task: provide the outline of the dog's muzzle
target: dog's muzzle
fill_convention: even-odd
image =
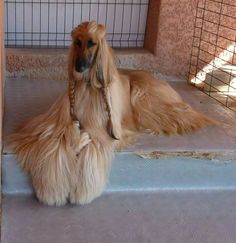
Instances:
[[[89,60],[88,60],[84,58],[80,59],[82,58],[77,58],[75,65],[75,70],[80,73],[81,73],[85,71],[89,68],[90,64]]]

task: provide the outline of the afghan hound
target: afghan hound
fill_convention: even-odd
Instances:
[[[105,26],[93,22],[84,22],[71,31],[72,41],[69,53],[68,71],[69,81],[68,89],[63,96],[58,99],[46,113],[38,116],[27,122],[11,136],[11,145],[17,156],[20,165],[31,177],[34,190],[38,199],[48,205],[62,205],[68,202],[79,204],[89,203],[103,192],[108,176],[114,151],[130,142],[135,134],[142,132],[157,134],[182,134],[189,133],[206,125],[210,125],[216,123],[210,118],[197,112],[184,102],[176,92],[164,81],[154,79],[149,73],[142,71],[118,70],[115,65],[112,52],[105,38]]]

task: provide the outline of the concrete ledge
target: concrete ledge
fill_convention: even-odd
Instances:
[[[133,192],[137,191],[144,192],[150,191],[189,190],[207,190],[236,189],[235,170],[236,172],[236,160],[224,160],[216,159],[212,160],[208,159],[194,159],[191,157],[176,157],[173,153],[173,157],[162,158],[158,159],[149,159],[141,157],[134,153],[126,153],[117,153],[113,161],[110,178],[105,191],[107,193],[120,192]],[[25,194],[33,193],[30,180],[26,174],[20,169],[16,162],[14,155],[3,155],[2,173],[3,175],[2,190],[4,194],[16,194],[20,193]]]
[[[46,79],[63,80],[67,80],[67,63],[68,49],[26,49],[6,48],[6,60],[7,78],[12,77],[32,79]],[[115,61],[118,68],[139,69],[146,70],[152,72],[154,76],[164,79],[172,80],[180,80],[175,77],[171,77],[161,74],[158,70],[156,59],[154,55],[147,51],[143,49],[115,49]]]

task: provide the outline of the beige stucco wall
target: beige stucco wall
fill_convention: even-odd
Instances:
[[[156,56],[156,65],[160,73],[176,76],[188,76],[190,64],[190,57],[192,48],[193,34],[198,1],[196,0],[150,0],[150,6],[147,24],[146,41],[145,39],[146,48],[153,52]],[[227,36],[227,38],[231,40],[235,38],[235,33],[236,19],[223,16],[220,19],[222,25],[226,25],[233,28],[234,30],[219,28],[218,36]],[[228,48],[232,42],[222,38],[218,38],[217,45],[221,46],[222,48],[215,49],[214,45],[207,45],[202,42],[200,47],[216,56],[218,56],[223,50]],[[214,42],[217,26],[204,21],[203,25],[205,29],[213,33],[212,34],[206,33],[202,33],[202,38],[207,41]],[[209,0],[206,4],[205,8],[214,11],[219,12],[220,6],[221,3],[215,3]],[[235,16],[236,7],[224,5],[222,9],[222,13],[227,14],[231,16]],[[219,22],[219,16],[217,13],[207,12],[204,18],[217,23]],[[214,57],[205,53],[201,53],[202,57],[201,58],[207,62],[211,62]],[[229,4],[235,5],[235,0],[227,0],[228,5]],[[199,63],[199,68],[201,68],[207,64],[204,64]],[[198,10],[198,17],[201,17],[202,12]],[[205,1],[200,1],[199,6],[203,8],[201,5]],[[198,20],[198,25],[201,24]]]
[[[161,0],[159,18],[158,24],[157,41],[155,53],[156,53],[160,73],[161,72],[179,76],[185,76],[188,74],[192,41],[194,22],[194,17],[197,5],[197,0]]]

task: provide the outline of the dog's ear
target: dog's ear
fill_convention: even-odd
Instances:
[[[96,73],[98,82],[104,87],[109,83],[108,71],[109,67],[109,49],[106,42],[105,37],[106,30],[104,26],[100,24],[98,24],[97,27],[97,33],[99,41],[99,45],[98,48],[96,61],[97,65],[96,69],[97,67]]]
[[[111,75],[115,73],[115,65],[113,61],[113,57],[112,52],[109,47],[105,39],[105,37],[103,37],[103,38],[99,40],[95,63],[97,64],[95,66],[96,78],[98,82],[99,83],[95,86],[98,87],[107,87],[107,85],[111,82],[113,75]]]
[[[113,120],[112,103],[112,98],[109,92],[107,91],[109,90],[108,86],[112,79],[116,71],[116,68],[114,63],[113,58],[112,52],[108,45],[106,41],[105,36],[106,31],[104,26],[99,24],[97,26],[96,33],[98,37],[98,48],[95,57],[95,64],[92,69],[90,74],[92,78],[92,80],[91,85],[95,88],[101,88],[103,95],[104,101],[106,105],[106,109],[108,114],[107,131],[110,137],[117,140],[119,139],[118,132],[116,128],[115,124]]]
[[[113,58],[111,55],[111,51],[106,41],[105,37],[106,31],[105,26],[98,24],[97,27],[97,34],[99,41],[99,43],[96,58],[96,72],[97,80],[101,85],[102,87],[106,87],[109,83],[111,80],[111,70],[113,67]]]
[[[104,38],[103,38],[99,40],[99,44],[97,52],[96,63],[96,74],[97,80],[102,87],[106,87],[108,85],[110,76],[109,78],[108,74],[109,75],[108,71],[109,67],[108,52]]]
[[[105,38],[101,39],[100,38],[98,42],[98,46],[94,59],[94,64],[90,72],[91,82],[92,87],[95,88],[99,88],[106,87],[109,83],[111,78],[109,74],[110,74],[109,54],[109,50],[107,46]]]

